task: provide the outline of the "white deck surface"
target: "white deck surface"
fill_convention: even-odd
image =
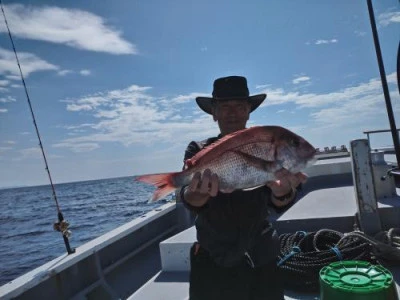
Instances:
[[[148,299],[161,300],[185,300],[189,298],[189,272],[165,272],[161,271],[132,295],[127,300],[144,300]]]
[[[344,187],[330,188],[313,191],[307,194],[293,205],[293,207],[281,215],[279,219],[280,221],[287,220],[306,219],[323,218],[328,218],[342,216],[354,216],[357,211],[357,207],[355,199],[354,190],[354,186],[348,186]]]
[[[189,276],[189,272],[163,272],[161,271],[135,293],[128,298],[128,300],[148,300],[152,299],[163,300],[185,300],[189,299],[188,293],[189,291],[189,284],[188,280]],[[289,291],[285,291],[285,300],[296,300],[300,299],[305,300],[314,300],[319,299],[319,294],[310,294],[296,293]]]
[[[161,258],[162,270],[167,272],[176,271],[190,271],[190,261],[189,256],[190,248],[196,240],[196,230],[194,226],[160,243],[160,252]]]

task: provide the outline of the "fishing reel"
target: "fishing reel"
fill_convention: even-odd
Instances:
[[[55,230],[61,232],[63,236],[67,237],[68,239],[72,234],[72,232],[68,229],[70,224],[67,221],[63,220],[62,221],[54,223],[53,227],[54,229]]]

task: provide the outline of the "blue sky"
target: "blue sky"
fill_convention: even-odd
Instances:
[[[261,107],[252,114],[248,126],[275,124],[287,127],[306,138],[316,147],[348,145],[351,139],[365,138],[364,130],[389,128],[369,19],[366,1],[357,0],[315,1],[216,0],[134,1],[2,1],[14,39],[53,178],[56,183],[181,170],[184,149],[191,140],[200,140],[218,134],[217,125],[195,105],[194,98],[199,95],[210,95],[214,78],[229,75],[243,75],[247,77],[251,94],[266,92],[268,97]],[[0,33],[0,187],[47,184],[48,180],[26,99],[10,42],[1,16]],[[400,99],[396,81],[396,56],[400,33],[400,13],[398,0],[373,1],[383,55],[397,126],[400,122]],[[391,145],[390,134],[372,138],[373,145]]]

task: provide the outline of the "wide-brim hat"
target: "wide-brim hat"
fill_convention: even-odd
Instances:
[[[241,76],[231,76],[227,77],[219,78],[214,81],[213,88],[212,97],[197,97],[196,101],[199,107],[208,114],[212,114],[212,105],[214,101],[241,100],[250,102],[251,108],[250,112],[254,111],[264,101],[267,96],[266,94],[259,94],[250,96],[246,78]]]

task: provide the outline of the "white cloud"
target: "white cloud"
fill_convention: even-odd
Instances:
[[[64,143],[60,143],[53,145],[53,147],[58,148],[69,148],[72,152],[76,153],[89,152],[99,148],[100,146],[96,143],[76,143],[62,142]]]
[[[86,104],[68,104],[67,106],[67,110],[70,111],[83,111],[81,110],[85,111],[92,110],[92,107],[90,105]]]
[[[62,140],[53,146],[60,148],[67,148],[73,151],[90,151],[107,143],[118,143],[128,147],[132,145],[139,146],[148,146],[163,143],[167,148],[172,143],[179,144],[183,150],[188,141],[199,139],[217,134],[218,128],[210,116],[202,113],[194,103],[194,98],[200,93],[192,93],[166,98],[159,98],[152,96],[150,88],[134,85],[125,89],[109,91],[85,96],[81,98],[72,100],[65,100],[68,111],[78,111],[85,116],[86,124],[73,124],[68,129],[74,136]],[[385,112],[382,108],[384,102],[381,89],[381,83],[377,77],[366,82],[350,87],[328,93],[303,93],[299,91],[286,90],[269,85],[268,89],[259,91],[268,93],[268,101],[264,102],[259,110],[268,107],[279,105],[290,104],[292,108],[278,107],[278,114],[298,114],[298,109],[302,109],[309,117],[307,122],[314,125],[295,124],[299,128],[306,128],[310,132],[321,131],[327,128],[339,127],[344,130],[347,124],[360,124],[361,120],[369,120],[367,124],[373,124],[377,118],[385,119]],[[397,76],[393,73],[388,76],[388,84],[394,85]],[[398,104],[394,109],[396,113],[400,113],[400,107]]]
[[[8,110],[3,108],[4,109],[0,109],[0,113],[4,113],[8,112]]]
[[[367,33],[365,31],[361,31],[355,30],[354,32],[357,36],[361,36],[362,37],[366,35]]]
[[[400,12],[396,11],[398,12],[391,12],[383,13],[378,16],[378,24],[384,27],[389,25],[392,23],[400,23]]]
[[[0,103],[4,103],[15,102],[16,100],[15,98],[11,96],[6,96],[8,97],[1,97],[0,99]]]
[[[368,97],[382,97],[382,90],[380,78],[375,78],[366,83],[362,83],[356,86],[349,87],[342,90],[336,91],[329,93],[321,94],[309,93],[307,94],[299,92],[286,91],[281,88],[270,89],[261,91],[262,92],[268,93],[268,101],[263,102],[262,106],[278,105],[288,103],[294,103],[300,108],[322,107],[328,105],[337,104],[354,101],[358,99],[362,99]],[[387,78],[388,83],[395,84],[396,82],[396,74],[392,72]]]
[[[137,85],[132,85],[126,89],[127,91],[132,92],[143,92],[147,91],[151,89],[151,87],[145,87],[147,86],[142,87]],[[120,91],[115,91],[111,92],[111,95],[115,95],[120,93]]]
[[[41,158],[41,151],[39,147],[34,148],[32,147],[33,148],[28,148],[22,149],[18,151],[21,156],[17,158],[13,159],[16,160],[33,159],[37,159]]]
[[[83,69],[85,70],[81,70],[79,73],[83,76],[88,76],[92,73],[91,72],[90,70]]]
[[[276,122],[280,122],[284,126],[288,126],[288,120],[291,120],[290,124],[295,123],[300,128],[297,133],[307,138],[314,146],[319,147],[336,145],[340,145],[348,142],[353,139],[364,138],[363,131],[370,129],[387,129],[389,125],[380,78],[373,78],[368,81],[360,83],[357,85],[325,93],[309,93],[293,92],[293,90],[287,90],[280,88],[270,88],[261,92],[268,92],[268,101],[265,101],[259,109],[259,114],[268,115],[272,110],[273,105],[279,109],[279,116],[272,117]],[[390,91],[391,100],[395,117],[400,115],[400,99],[397,87],[396,73],[393,72],[387,76],[387,79]],[[385,136],[377,135],[374,139],[373,146],[391,145],[392,143],[389,136]],[[292,119],[290,112],[296,112],[298,115],[300,109],[302,121],[296,118]],[[325,138],[329,132],[329,139]]]
[[[137,50],[135,46],[121,37],[122,33],[106,24],[106,20],[92,13],[78,9],[71,9],[47,6],[32,6],[17,4],[4,5],[6,14],[13,35],[22,38],[45,41],[54,43],[67,45],[76,48],[91,51],[104,52],[112,54],[136,54]],[[1,21],[0,32],[6,32],[5,24]]]
[[[65,76],[65,75],[73,73],[73,71],[71,70],[61,70],[56,73],[60,76]]]
[[[18,56],[20,63],[22,71],[25,77],[29,76],[30,73],[40,71],[54,70],[58,70],[59,67],[48,62],[40,58],[33,54],[25,52],[18,52]],[[0,47],[0,74],[5,75],[9,79],[14,78],[12,79],[20,78],[20,74],[16,60],[14,52],[4,49]]]
[[[64,126],[62,127],[68,130],[81,130],[83,128],[91,127],[95,124],[84,123],[86,124],[74,125]]]
[[[99,96],[95,95],[94,96],[90,96],[84,97],[76,101],[71,100],[67,100],[64,102],[71,102],[73,103],[67,105],[67,110],[70,111],[79,111],[84,110],[82,111],[92,110],[96,108],[97,106],[102,105],[102,104],[107,102],[107,98],[106,100],[103,96]]]
[[[191,104],[186,103],[191,99],[194,103],[194,98],[200,93],[192,93],[188,95],[179,95],[170,99],[158,98],[150,95],[151,88],[133,85],[124,89],[111,91],[85,96],[79,99],[62,100],[67,103],[67,111],[79,111],[93,118],[94,122],[87,126],[90,133],[80,133],[74,129],[80,128],[80,124],[69,127],[75,136],[63,140],[53,146],[60,148],[68,148],[75,152],[81,146],[88,151],[95,149],[93,144],[99,145],[106,142],[112,142],[121,143],[126,146],[133,144],[143,144],[148,145],[158,141],[173,140],[178,143],[185,143],[197,135],[201,137],[207,133],[216,134],[216,127],[212,125],[212,118],[204,114],[195,118],[187,118],[190,114],[190,110],[184,114],[180,113],[187,106],[194,108]]]
[[[1,147],[0,148],[0,155],[13,149],[14,148],[7,146],[9,147],[3,147],[5,146]]]
[[[298,83],[310,81],[311,78],[307,76],[301,76],[299,77],[298,77],[292,80],[292,83],[295,84],[300,84]]]
[[[177,104],[186,102],[191,101],[193,101],[196,97],[203,96],[209,97],[210,96],[209,94],[199,93],[191,93],[187,95],[180,95],[171,99],[171,101],[172,101]]]
[[[315,41],[316,46],[317,45],[326,44],[337,43],[338,41],[337,39],[325,40],[322,39]]]
[[[7,86],[9,84],[9,80],[0,80],[0,86]]]
[[[306,129],[302,129],[298,134],[306,136],[316,146],[326,146],[327,141],[333,145],[340,145],[356,138],[363,138],[362,131],[369,129],[384,129],[389,127],[384,98],[381,83],[379,78],[374,78],[359,85],[328,93],[319,94],[313,93],[304,94],[278,89],[269,92],[270,98],[268,101],[263,103],[264,107],[275,105],[282,105],[287,104],[296,110],[302,109],[302,115],[307,116],[303,122]],[[396,81],[396,74],[392,73],[387,76],[394,113],[395,116],[400,115],[400,98],[397,90]],[[391,143],[390,138],[384,137],[377,137],[378,145],[387,145]],[[329,142],[326,138],[327,133],[329,133]]]
[[[258,89],[264,89],[269,87],[272,85],[266,84],[262,85],[256,85],[255,88]]]
[[[118,112],[114,111],[102,110],[104,111],[100,111],[94,115],[97,118],[107,118],[111,119],[116,117],[118,116]]]
[[[71,70],[61,70],[56,73],[60,76],[65,76],[69,74],[76,73],[75,71]],[[78,72],[78,73],[83,76],[89,76],[91,73],[91,71],[86,69],[83,69]]]
[[[22,78],[18,75],[6,75],[5,77],[10,80],[16,80],[20,81],[21,79]]]

